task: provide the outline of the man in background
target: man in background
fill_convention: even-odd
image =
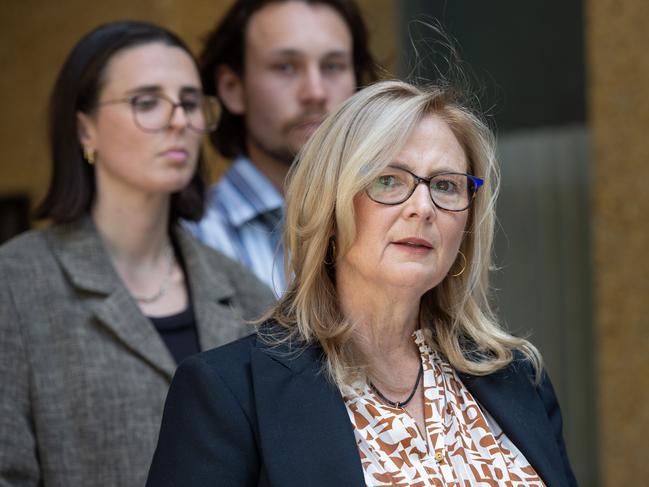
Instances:
[[[224,157],[234,159],[231,167],[210,191],[207,211],[202,221],[189,227],[200,240],[246,265],[280,297],[285,287],[281,238],[284,181],[295,155],[327,115],[363,85],[376,79],[375,64],[369,51],[366,27],[355,2],[342,0],[267,0],[253,1],[237,0],[207,39],[200,60],[202,78],[206,93],[216,95],[222,103],[223,111],[218,129],[210,135],[212,144]]]

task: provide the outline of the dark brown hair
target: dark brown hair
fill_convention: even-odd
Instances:
[[[199,58],[200,71],[205,93],[218,96],[216,85],[216,71],[219,65],[226,65],[241,77],[244,73],[245,31],[252,15],[266,5],[288,0],[237,0],[213,31],[207,36],[203,51]],[[376,64],[369,50],[367,29],[356,3],[351,0],[299,0],[311,5],[316,4],[327,5],[335,10],[344,20],[352,36],[354,73],[358,86],[363,86],[377,79]],[[245,153],[245,128],[243,116],[230,113],[224,105],[217,130],[210,134],[210,139],[213,145],[224,157],[232,158]]]
[[[77,112],[91,114],[96,107],[106,65],[115,54],[125,49],[139,45],[158,42],[183,49],[194,60],[192,53],[182,40],[170,31],[150,23],[130,21],[119,21],[101,25],[83,37],[73,48],[60,70],[50,99],[49,114],[49,137],[52,172],[48,193],[35,211],[36,218],[50,218],[57,223],[75,220],[89,211],[94,200],[96,190],[95,185],[94,167],[85,161],[77,129]],[[198,220],[202,215],[204,207],[206,182],[205,167],[202,154],[199,154],[197,170],[189,184],[182,190],[171,195],[170,224],[180,218]]]

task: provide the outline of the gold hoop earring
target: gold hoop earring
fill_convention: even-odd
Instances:
[[[94,165],[95,161],[95,151],[92,150],[87,148],[84,148],[84,157],[88,164],[93,165]]]
[[[450,274],[451,277],[458,277],[463,274],[467,266],[467,261],[466,256],[461,252],[463,251],[458,251],[458,254],[462,257],[463,261],[463,265],[461,270],[457,273],[453,274]]]

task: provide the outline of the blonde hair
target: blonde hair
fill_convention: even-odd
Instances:
[[[361,90],[348,100],[322,124],[302,150],[289,175],[287,190],[284,238],[286,275],[291,277],[287,291],[268,315],[286,330],[281,339],[271,336],[269,340],[294,341],[305,344],[319,343],[325,352],[325,364],[331,380],[339,386],[348,383],[354,374],[365,373],[351,341],[354,325],[341,314],[335,283],[335,257],[330,241],[335,233],[338,256],[344,254],[350,247],[356,235],[353,200],[400,152],[410,133],[424,116],[433,114],[440,117],[449,125],[465,152],[469,165],[468,172],[485,179],[485,184],[478,192],[471,206],[466,230],[460,250],[466,257],[466,270],[457,277],[448,275],[442,282],[423,296],[420,305],[420,325],[430,346],[442,353],[456,370],[475,375],[489,374],[509,364],[518,350],[531,361],[539,378],[541,367],[541,358],[536,348],[526,340],[512,336],[499,326],[489,301],[489,275],[495,219],[495,202],[499,184],[499,174],[495,154],[495,141],[488,127],[468,109],[461,105],[451,89],[439,86],[419,87],[400,81],[382,81]],[[456,262],[460,266],[464,263],[461,257]]]

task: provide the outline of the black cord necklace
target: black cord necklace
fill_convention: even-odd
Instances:
[[[416,381],[412,390],[409,396],[403,401],[393,401],[384,396],[374,384],[370,380],[369,384],[370,388],[386,403],[391,406],[397,408],[402,408],[406,406],[413,398],[418,388],[420,382],[423,375],[423,362],[420,355],[419,360],[420,364],[418,373]]]

